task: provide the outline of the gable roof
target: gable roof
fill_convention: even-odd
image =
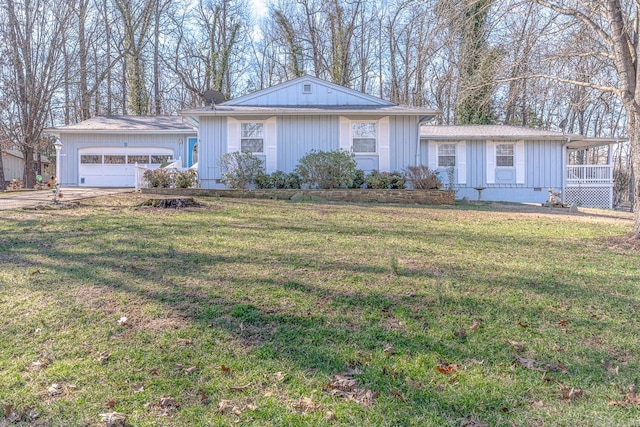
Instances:
[[[570,148],[578,148],[590,146],[598,146],[612,144],[622,141],[621,139],[611,138],[591,138],[575,134],[565,134],[560,132],[522,127],[503,125],[431,125],[427,126],[422,126],[420,133],[422,139],[457,140],[463,139],[468,140],[542,140],[557,141],[565,144]]]
[[[58,136],[64,133],[82,133],[86,132],[99,133],[123,134],[144,132],[145,133],[156,133],[160,134],[175,133],[182,134],[195,132],[194,128],[185,122],[181,116],[115,116],[97,116],[75,124],[53,127],[45,129],[46,133]]]
[[[314,100],[318,100],[330,98],[341,98],[346,101],[341,105],[385,105],[387,106],[396,105],[388,101],[369,95],[314,77],[307,75],[240,97],[230,100],[222,104],[230,106],[258,106],[271,105],[286,106],[309,105],[332,105],[325,102],[314,102]],[[291,96],[298,93],[302,93],[306,85],[311,90],[304,95],[317,95],[315,96],[305,96],[305,102],[292,102],[299,97]],[[324,95],[319,98],[319,94]],[[326,95],[334,95],[330,97]]]
[[[329,82],[310,76],[304,76],[216,105],[184,110],[179,114],[191,118],[202,116],[242,117],[264,115],[346,115],[355,116],[378,115],[400,115],[419,116],[421,121],[433,118],[438,112],[430,108],[403,106]]]

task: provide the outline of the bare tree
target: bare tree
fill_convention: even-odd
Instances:
[[[23,154],[25,163],[24,181],[26,186],[30,188],[35,184],[34,154],[42,143],[41,136],[47,121],[53,95],[61,85],[63,76],[61,52],[71,13],[66,4],[49,0],[6,0],[0,9],[1,19],[4,23],[0,28],[2,38],[7,44],[8,59],[5,67],[0,74],[0,82],[4,96],[3,107],[0,111],[2,118],[0,122],[3,132],[11,142],[17,146]]]

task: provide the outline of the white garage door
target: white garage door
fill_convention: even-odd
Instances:
[[[163,163],[174,159],[173,150],[165,148],[153,147],[92,147],[79,149],[79,185],[93,187],[135,187],[135,163],[152,167],[158,167]]]

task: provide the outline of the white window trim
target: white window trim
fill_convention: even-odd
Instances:
[[[242,124],[262,124],[262,151],[255,151],[250,153],[257,155],[262,155],[266,154],[267,150],[266,143],[266,132],[267,134],[266,124],[264,120],[253,121],[245,120],[240,122],[239,126],[240,130],[239,139],[239,143],[240,151],[242,151],[242,139],[260,139],[258,138],[242,138]]]
[[[505,142],[499,141],[501,142],[495,142],[495,155],[494,159],[496,168],[500,168],[511,169],[516,168],[517,161],[516,160],[516,141],[503,141]],[[512,158],[513,158],[511,166],[499,166],[497,160],[498,155],[497,150],[497,146],[499,145],[512,145],[513,147],[513,151]]]
[[[454,159],[454,163],[453,167],[456,168],[458,167],[458,143],[456,142],[442,142],[437,144],[436,149],[436,162],[437,168],[441,168],[445,169],[450,167],[452,166],[446,166],[440,165],[439,160],[440,160],[439,149],[441,146],[448,145],[453,145],[454,149],[454,153],[453,155]]]
[[[516,173],[516,184],[524,184],[526,175],[525,143],[524,140],[516,140],[512,141],[487,141],[486,146],[487,168],[487,184],[496,184],[495,171],[499,169],[515,169]],[[497,144],[514,144],[514,166],[497,166]]]
[[[370,155],[378,155],[380,150],[380,122],[377,120],[350,120],[350,140],[351,152],[357,155],[365,156]],[[367,123],[374,124],[376,133],[375,140],[375,151],[371,152],[356,152],[353,147],[354,136],[353,127],[354,123]]]

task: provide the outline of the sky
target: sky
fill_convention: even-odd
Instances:
[[[267,11],[266,0],[249,0],[252,5],[252,11],[255,17],[259,19],[259,18],[264,17],[267,13]]]

